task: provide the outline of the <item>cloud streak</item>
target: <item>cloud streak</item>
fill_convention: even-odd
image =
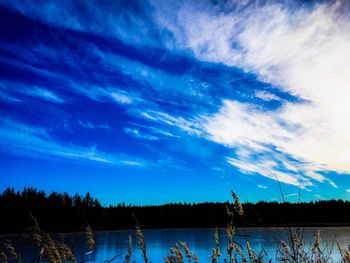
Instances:
[[[124,132],[131,136],[136,137],[134,138],[149,140],[154,141],[159,139],[159,138],[153,135],[142,132],[140,130],[133,128],[124,128]]]
[[[41,127],[33,127],[8,119],[1,119],[0,134],[0,149],[4,152],[10,152],[13,154],[24,156],[42,158],[59,157],[65,159],[87,162],[95,162],[105,164],[129,166],[144,166],[146,162],[126,156],[118,156],[96,150],[96,146],[84,147],[72,144],[59,142],[53,139],[50,135],[47,130]]]

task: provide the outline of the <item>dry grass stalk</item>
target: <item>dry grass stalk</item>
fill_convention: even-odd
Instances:
[[[215,245],[216,245],[212,252],[211,259],[213,263],[217,263],[218,261],[218,257],[222,256],[221,255],[221,252],[219,246],[219,232],[217,227],[216,226],[214,233]]]
[[[139,224],[137,222],[136,227],[136,233],[137,243],[142,252],[142,255],[145,263],[149,263],[150,261],[148,259],[146,245],[144,238],[144,236],[142,232]]]
[[[52,263],[63,262],[55,241],[53,240],[49,234],[46,234],[45,238],[44,249],[44,256],[47,260],[50,263]]]
[[[126,256],[125,257],[125,261],[123,262],[127,263],[130,263],[131,258],[132,254],[132,239],[130,235],[129,236],[128,252]]]
[[[290,255],[290,250],[288,245],[283,241],[281,241],[282,252],[287,255]]]
[[[292,242],[293,247],[292,248],[294,253],[293,260],[296,261],[304,261],[308,258],[308,254],[305,250],[305,247],[303,246],[302,239],[297,231],[296,231],[293,233]]]
[[[60,263],[68,261],[75,263],[76,261],[73,251],[70,249],[64,241],[58,242],[52,239],[51,236],[40,229],[38,222],[34,216],[30,212],[30,216],[33,222],[33,228],[32,226],[33,235],[32,239],[35,244],[40,248],[40,252],[38,257],[36,258],[36,262],[40,262],[41,258],[44,257],[48,263]],[[92,234],[91,227],[88,234],[90,235]],[[18,263],[21,260],[17,260]]]
[[[164,262],[169,263],[183,263],[183,255],[178,244],[175,244],[175,246],[171,248],[170,249],[170,256],[166,257],[164,260]]]
[[[239,214],[237,215],[243,216],[244,212],[242,204],[240,202],[238,197],[235,192],[231,191],[232,196],[234,200],[234,205],[235,211]]]
[[[3,251],[0,251],[0,263],[7,263],[8,261],[8,259],[6,255]]]
[[[180,241],[180,243],[184,250],[187,258],[189,262],[192,260],[194,261],[192,262],[198,263],[199,261],[198,262],[198,257],[193,253],[192,253],[185,242]]]
[[[293,260],[293,255],[291,254],[289,246],[283,241],[279,242],[281,243],[281,247],[282,261],[285,262],[289,262],[293,261],[292,258]]]
[[[317,231],[315,235],[315,240],[313,249],[316,250],[320,251],[320,241],[321,243],[320,231]]]
[[[317,231],[315,234],[315,238],[314,245],[312,249],[312,256],[315,262],[326,262],[326,260],[324,260],[324,256],[321,250],[320,246],[321,240],[320,235],[320,231]]]
[[[350,263],[350,254],[349,250],[344,249],[343,250],[337,242],[337,246],[341,256],[342,260],[343,263]]]
[[[212,255],[210,256],[212,263],[216,263],[218,262],[218,258],[220,255],[219,256],[218,252],[216,248],[213,248],[212,253]]]
[[[176,257],[178,263],[182,263],[183,261],[183,255],[181,251],[179,246],[177,245],[179,244],[175,244],[174,249],[174,250]]]
[[[188,247],[186,243],[182,241],[180,241],[180,244],[183,248],[185,252],[186,256],[190,262],[191,258],[192,260],[192,256],[191,252]]]
[[[233,224],[233,216],[234,216],[232,212],[230,210],[226,204],[225,206],[226,210],[226,214],[227,214],[229,220],[229,224]]]
[[[29,215],[31,219],[33,222],[32,233],[32,237],[33,241],[37,246],[41,247],[43,240],[43,235],[42,231],[39,226],[39,224],[37,220],[31,212],[29,212]]]
[[[300,237],[300,236],[296,230],[294,233],[293,231],[292,238],[293,244],[296,250],[297,249],[298,249],[302,247],[302,241]]]
[[[57,242],[56,245],[57,248],[59,253],[62,260],[63,261],[67,261],[67,260],[73,263],[77,262],[76,261],[74,254],[71,248],[68,247],[67,244],[62,241],[63,242]]]
[[[88,223],[85,229],[87,241],[87,247],[91,250],[93,250],[95,246],[95,242],[93,232],[90,226],[89,225]]]
[[[13,245],[11,241],[7,240],[6,239],[3,243],[4,246],[7,251],[12,259],[14,260],[18,259],[18,256]]]
[[[327,250],[321,250],[321,242],[320,233],[316,231],[315,237],[314,244],[311,248],[304,245],[300,237],[299,233],[296,231],[292,233],[291,246],[289,246],[283,241],[281,241],[281,247],[279,250],[279,252],[282,256],[280,260],[284,262],[292,262],[321,263],[325,263],[330,261],[330,254],[327,254]],[[350,260],[350,254],[346,251],[342,251],[339,250],[346,258],[348,254]]]
[[[256,258],[254,253],[248,241],[246,242],[246,246],[249,258],[250,258],[250,261],[254,263],[255,261],[256,263]]]
[[[34,244],[38,247],[39,247],[39,254],[35,260],[36,262],[40,262],[41,259],[44,254],[45,250],[45,238],[46,234],[41,229],[37,220],[31,212],[29,212],[29,215],[33,223],[32,230],[32,240]]]
[[[233,240],[234,233],[235,231],[234,227],[230,224],[229,224],[226,229],[227,240],[228,244],[227,251],[229,258],[229,262],[232,262],[233,254],[233,250],[234,252],[235,246]]]
[[[241,262],[244,263],[248,263],[248,261],[245,256],[242,250],[237,246],[235,246],[235,249],[237,253],[241,258]],[[237,262],[237,261],[235,258],[234,261],[229,261],[232,262]]]
[[[215,229],[214,235],[216,247],[219,252],[220,255],[219,244],[219,240],[220,242],[219,237],[219,232],[217,226]]]

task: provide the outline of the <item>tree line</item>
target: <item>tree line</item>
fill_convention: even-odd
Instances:
[[[31,212],[37,219],[42,228],[48,231],[80,231],[88,224],[95,230],[128,229],[135,228],[135,217],[143,228],[179,228],[222,227],[226,226],[230,217],[226,210],[234,211],[232,203],[209,202],[196,204],[186,203],[173,203],[162,205],[137,206],[121,204],[105,207],[88,193],[84,196],[53,192],[48,194],[33,188],[27,188],[20,192],[9,188],[0,194],[0,232],[20,232],[25,231],[31,227],[32,221],[30,216]],[[350,202],[342,200],[329,200],[323,201],[292,203],[286,202],[282,203],[261,201],[256,203],[243,203],[244,216],[233,215],[233,225],[238,226],[274,226],[297,225],[301,226],[342,225],[350,225]]]

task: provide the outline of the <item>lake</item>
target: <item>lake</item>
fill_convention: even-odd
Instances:
[[[164,257],[168,255],[170,247],[181,240],[186,242],[188,246],[199,258],[200,262],[210,262],[209,256],[215,244],[214,237],[214,229],[154,229],[150,230],[143,230],[146,242],[149,259],[154,263],[159,262],[163,262]],[[58,234],[54,235],[57,239],[62,237],[68,241],[73,243],[77,256],[78,261],[86,259],[93,259],[98,263],[122,254],[115,262],[122,262],[127,251],[129,234],[133,240],[133,254],[132,259],[138,262],[143,262],[134,234],[133,230],[123,231],[105,231],[95,232],[96,249],[94,253],[84,256],[87,251],[85,237],[84,233],[78,233]],[[240,228],[236,230],[235,241],[243,245],[249,240],[252,248],[256,251],[260,251],[264,249],[272,260],[276,261],[276,253],[280,240],[288,240],[288,232],[286,228]],[[350,227],[329,227],[309,228],[303,228],[304,243],[312,247],[317,229],[320,230],[322,247],[330,251],[335,262],[339,262],[340,256],[339,252],[335,247],[331,252],[330,248],[335,241],[339,243],[342,247],[347,248],[350,243]],[[33,251],[23,237],[17,235],[7,236],[14,241],[21,252],[24,260],[29,260],[33,255]],[[225,229],[219,229],[221,251],[225,254],[227,245]]]

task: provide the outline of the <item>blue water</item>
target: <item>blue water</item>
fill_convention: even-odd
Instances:
[[[179,240],[186,242],[191,251],[195,253],[201,262],[210,262],[209,257],[213,248],[215,247],[214,234],[214,229],[154,229],[143,231],[146,242],[147,250],[149,259],[154,263],[164,261],[164,257],[169,254],[170,247],[177,243],[179,244]],[[131,235],[133,240],[133,251],[132,260],[139,262],[143,262],[140,249],[138,249],[134,231],[107,231],[95,232],[96,247],[94,252],[87,255],[83,255],[89,251],[86,247],[86,242],[84,233],[73,233],[54,235],[55,238],[62,238],[74,244],[75,253],[78,261],[89,259],[96,262],[102,262],[115,256],[119,255],[114,262],[123,262],[125,256],[127,251],[129,235]],[[235,241],[243,245],[243,247],[248,240],[253,250],[260,252],[263,248],[269,257],[274,261],[279,257],[275,254],[281,240],[288,241],[288,232],[286,228],[252,228],[242,229],[236,229]],[[316,230],[320,230],[321,234],[322,247],[330,254],[336,263],[340,260],[338,251],[335,246],[332,250],[335,241],[339,243],[342,247],[347,248],[350,243],[350,228],[346,227],[324,227],[320,228],[303,228],[303,241],[307,246],[312,247]],[[16,236],[10,236],[17,244],[24,260],[30,260],[33,255],[33,251],[30,245],[24,237]],[[225,255],[227,246],[225,229],[219,229],[220,239],[220,247],[224,257]],[[223,262],[223,258],[220,262]]]

